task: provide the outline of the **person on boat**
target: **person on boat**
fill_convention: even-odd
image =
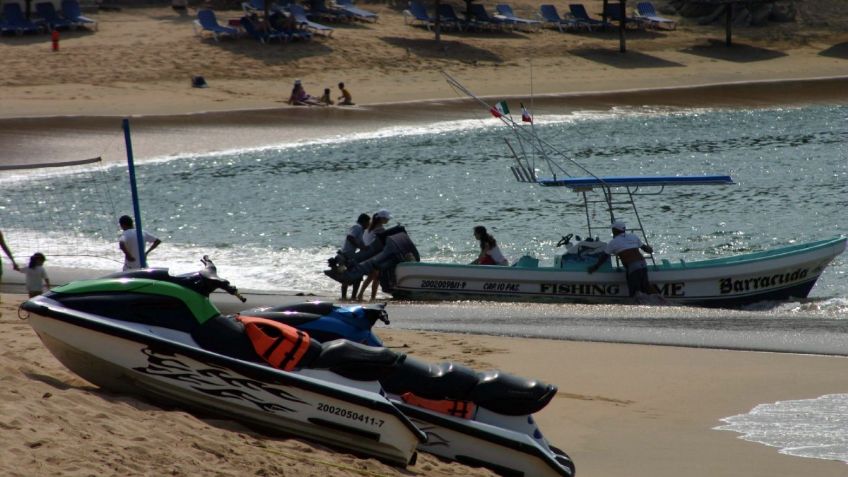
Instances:
[[[122,233],[119,239],[119,247],[124,255],[124,260],[123,271],[141,268],[139,259],[140,249],[137,238],[137,234],[134,228],[134,223],[131,217],[124,215],[119,218],[119,224],[122,230]],[[160,239],[145,231],[143,234],[143,239],[145,243],[151,243],[150,247],[145,253],[145,257],[161,244]]]
[[[359,214],[359,216],[356,223],[349,230],[346,236],[340,251],[347,256],[352,256],[358,250],[364,249],[366,246],[363,240],[364,233],[371,223],[371,219],[368,214]],[[352,284],[352,292],[351,297],[356,299],[361,281],[360,279]],[[347,294],[348,284],[342,283],[341,296],[342,300],[347,300]]]
[[[508,261],[501,252],[494,237],[488,233],[484,226],[475,226],[473,230],[475,239],[479,240],[480,246],[480,255],[470,264],[485,265],[497,265],[508,266]]]
[[[654,294],[655,290],[649,283],[647,272],[647,262],[640,252],[640,249],[652,255],[653,249],[649,245],[643,244],[637,235],[626,232],[626,225],[622,220],[617,220],[611,226],[613,238],[606,245],[603,252],[599,256],[598,261],[587,269],[588,273],[593,273],[608,260],[610,256],[617,255],[626,269],[626,278],[630,297],[635,297],[636,293]]]
[[[379,209],[373,216],[369,226],[363,235],[363,242],[366,247],[370,245],[373,241],[377,239],[377,234],[385,230],[385,226],[392,217],[390,213],[387,209]],[[369,274],[359,291],[358,300],[362,302],[364,293],[370,283],[371,285],[371,301],[375,301],[379,280],[380,271],[376,269]]]

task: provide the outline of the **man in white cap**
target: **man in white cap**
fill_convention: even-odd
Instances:
[[[653,294],[654,290],[648,281],[647,264],[639,249],[651,255],[654,251],[649,245],[643,244],[637,235],[626,232],[626,224],[620,220],[616,220],[611,226],[613,238],[605,247],[597,262],[586,270],[590,274],[594,272],[613,255],[617,255],[625,267],[627,283],[630,297],[634,297],[637,291],[646,294]]]

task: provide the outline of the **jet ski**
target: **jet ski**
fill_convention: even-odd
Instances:
[[[556,387],[499,373],[481,373],[450,363],[429,365],[383,347],[370,328],[378,321],[389,321],[383,306],[345,308],[325,303],[306,303],[279,309],[256,308],[232,315],[221,315],[208,298],[217,288],[239,297],[237,289],[218,277],[213,263],[204,256],[205,270],[173,277],[166,269],[146,269],[114,274],[101,279],[71,283],[25,302],[21,307],[31,314],[29,321],[46,346],[64,365],[89,381],[111,391],[145,395],[157,400],[215,413],[269,430],[296,435],[403,466],[414,463],[416,448],[472,465],[488,467],[505,475],[573,476],[573,465],[566,454],[547,444],[531,417],[554,397]],[[350,336],[365,344],[335,337]],[[306,333],[286,323],[310,330]]]
[[[429,364],[407,357],[400,373],[386,374],[379,380],[394,404],[427,434],[427,440],[419,444],[419,450],[469,465],[488,468],[501,475],[550,476],[574,476],[574,464],[565,452],[550,444],[543,436],[532,416],[550,402],[557,391],[556,387],[495,371],[481,373],[453,363]],[[371,331],[377,320],[389,324],[385,304],[340,306],[329,302],[317,301],[284,306],[255,308],[241,313],[280,321],[310,333],[316,339],[331,340],[346,338],[374,346],[382,346],[382,341]],[[420,396],[408,390],[415,387],[424,389]]]
[[[165,269],[144,269],[113,274],[102,279],[74,282],[22,303],[22,312],[49,351],[67,368],[94,384],[113,392],[143,396],[162,402],[238,420],[268,432],[300,437],[404,467],[415,463],[418,444],[427,437],[385,397],[378,379],[404,360],[405,356],[384,348],[370,347],[342,339],[321,344],[300,331],[297,369],[290,371],[273,367],[257,352],[255,344],[247,335],[247,325],[231,316],[222,316],[208,298],[210,293],[219,288],[240,298],[237,289],[218,277],[210,260],[203,271],[174,277]]]
[[[401,262],[420,262],[420,254],[403,226],[399,225],[378,233],[375,240],[365,249],[354,253],[345,253],[339,250],[336,255],[328,260],[329,269],[324,271],[325,275],[341,283],[346,284],[357,282],[374,270],[380,270],[379,282],[382,290],[387,293],[391,291],[396,283],[395,267]]]

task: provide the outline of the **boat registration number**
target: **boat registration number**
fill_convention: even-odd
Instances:
[[[337,415],[352,420],[362,422],[366,424],[378,427],[382,427],[385,421],[382,419],[375,418],[358,412],[332,405],[323,403],[318,403],[317,408],[319,411],[334,415]]]

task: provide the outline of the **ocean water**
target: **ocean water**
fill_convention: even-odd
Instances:
[[[566,233],[585,235],[585,220],[578,194],[562,189],[546,189],[516,182],[508,168],[513,163],[503,140],[512,136],[495,118],[482,118],[410,127],[394,127],[358,135],[199,155],[186,152],[167,157],[137,158],[137,172],[144,227],[165,242],[149,259],[151,265],[191,271],[202,254],[209,254],[241,287],[266,290],[287,289],[329,293],[338,287],[320,272],[358,215],[385,207],[392,211],[395,223],[404,224],[426,261],[468,262],[476,255],[472,226],[486,225],[512,260],[529,253],[549,264],[558,252],[554,244]],[[663,194],[639,199],[640,213],[658,257],[689,261],[754,251],[848,233],[843,211],[848,202],[848,135],[845,105],[747,110],[618,109],[538,116],[536,128],[540,136],[599,175],[652,175],[731,174],[736,186],[669,188]],[[115,216],[131,212],[125,166],[105,167],[96,186],[87,187],[76,174],[57,172],[50,178],[1,173],[0,224],[20,256],[37,246],[54,252],[51,264],[119,269],[121,256],[115,244],[118,233]],[[848,262],[843,255],[830,266],[812,293],[821,300],[848,299]],[[62,257],[65,248],[83,249],[85,257]],[[102,203],[92,204],[80,195],[89,189]],[[77,205],[70,214],[61,209],[71,202]],[[590,211],[602,218],[602,209]]]
[[[416,243],[424,261],[468,262],[477,254],[471,228],[485,224],[511,260],[529,253],[548,265],[559,252],[554,244],[566,233],[585,235],[585,219],[578,195],[516,182],[508,168],[513,162],[503,139],[512,137],[495,118],[480,118],[414,126],[397,126],[367,133],[208,154],[183,152],[165,157],[136,157],[143,226],[164,242],[149,258],[150,265],[168,267],[177,273],[197,270],[201,255],[211,255],[223,276],[242,289],[293,290],[334,295],[339,286],[321,273],[358,214],[387,207]],[[598,175],[671,175],[730,174],[736,182],[733,186],[676,188],[639,200],[640,214],[658,257],[694,261],[848,234],[848,107],[839,105],[751,109],[620,108],[535,117],[539,135]],[[644,307],[458,303],[407,307],[403,317],[393,316],[394,326],[447,331],[814,353],[848,354],[848,257],[841,255],[826,270],[806,302],[740,311]],[[0,225],[17,258],[41,250],[48,254],[48,265],[120,270],[117,216],[131,213],[125,165],[111,165],[77,171],[0,172]],[[845,394],[805,401],[762,405],[747,415],[728,418],[725,428],[797,455],[845,460]],[[841,416],[841,430],[832,431],[833,416]],[[793,410],[810,410],[797,420]],[[601,218],[604,210],[589,211]]]
[[[741,434],[742,439],[779,448],[781,453],[797,456],[840,461],[848,463],[848,394],[833,394],[811,399],[783,401],[758,405],[748,413],[721,419],[725,424],[715,429],[737,432]]]

